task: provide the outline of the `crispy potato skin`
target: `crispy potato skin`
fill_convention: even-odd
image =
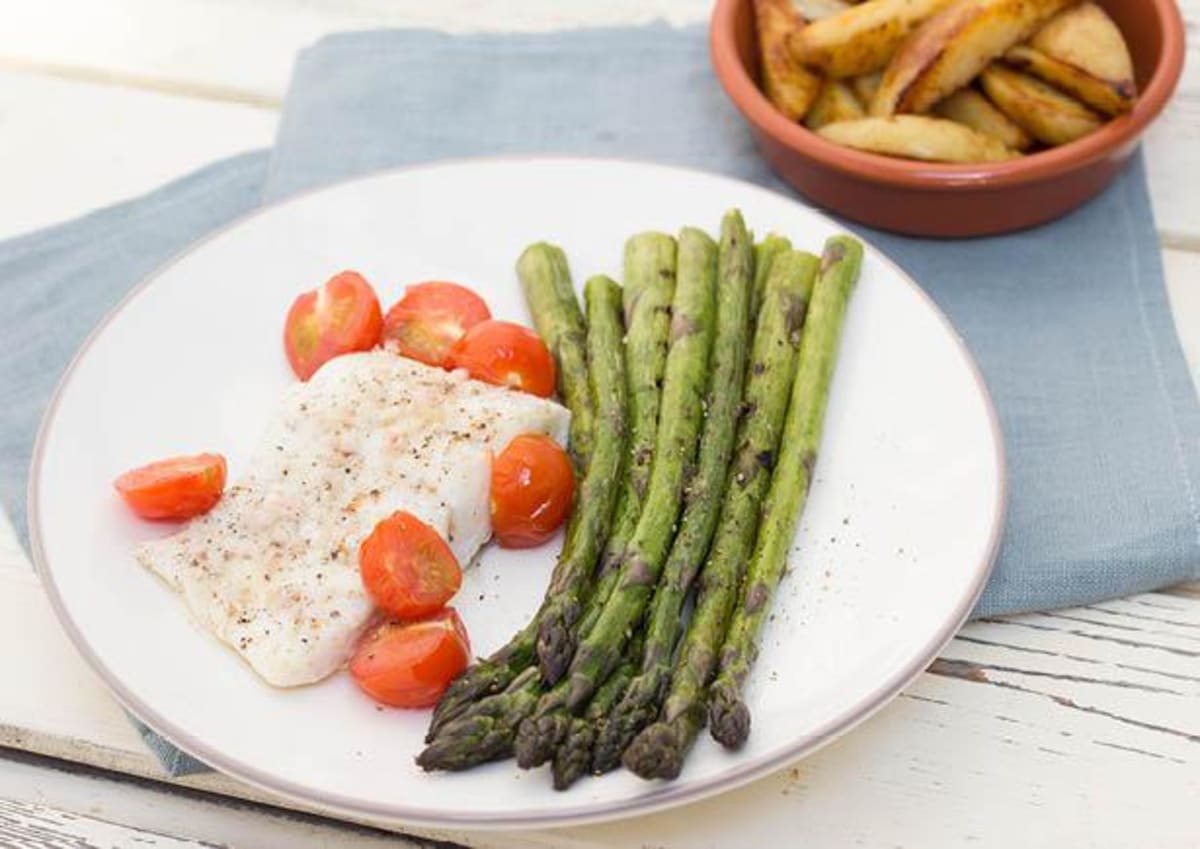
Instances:
[[[828,124],[816,132],[831,142],[864,151],[918,160],[957,163],[992,162],[1009,160],[1018,155],[993,138],[951,121],[923,116],[902,115],[880,118],[869,118]]]
[[[799,121],[807,114],[820,93],[821,78],[795,60],[787,46],[788,36],[804,27],[803,21],[795,11],[790,0],[753,0],[762,68],[763,88],[769,100],[788,120]]]
[[[1008,148],[1019,151],[1028,150],[1033,144],[1032,137],[991,103],[986,97],[973,87],[966,87],[945,98],[934,107],[933,114],[964,125],[999,140]]]
[[[1119,86],[1126,86],[1130,98],[1136,94],[1132,62],[1125,40],[1115,23],[1102,8],[1093,2],[1085,2],[1068,9],[1053,17],[1032,36],[1030,46],[1055,59],[1077,68],[1084,73]]]
[[[831,123],[859,119],[865,117],[865,109],[846,83],[838,80],[830,79],[824,82],[820,94],[805,120],[805,125],[814,130]]]
[[[900,48],[888,66],[870,109],[872,116],[884,116],[899,113],[926,113],[940,100],[967,84],[994,59],[1033,33],[1042,23],[1079,0],[958,0],[924,23]]]
[[[1103,121],[1101,117],[1082,104],[1035,78],[1012,69],[1000,63],[994,63],[983,72],[980,79],[983,89],[998,108],[1040,142],[1053,146],[1069,143],[1098,129]]]
[[[920,23],[950,4],[954,0],[873,0],[852,7],[840,13],[811,23],[789,39],[789,45],[795,57],[804,64],[819,69],[827,75],[840,79],[869,73],[884,67],[910,32]]]
[[[1026,45],[1019,45],[1010,49],[1003,57],[1005,62],[1052,85],[1105,115],[1115,117],[1131,110],[1135,100],[1135,88],[1131,79],[1123,83],[1112,82],[1093,76],[1074,65],[1069,64]]]

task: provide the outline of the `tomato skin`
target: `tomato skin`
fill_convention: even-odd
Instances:
[[[151,520],[185,520],[207,512],[220,500],[226,480],[227,468],[225,458],[218,454],[200,454],[172,458],[151,463],[126,472],[114,480],[114,487],[132,511],[141,518]]]
[[[370,535],[361,543],[359,556],[360,570],[365,588],[377,606],[391,616],[402,619],[414,619],[430,615],[441,609],[459,589],[462,579],[462,571],[456,557],[440,534],[417,517],[405,511],[397,511],[377,524]]]
[[[435,704],[451,681],[466,668],[470,653],[469,643],[463,623],[454,608],[446,608],[432,617],[414,622],[385,622],[367,634],[360,642],[349,664],[349,671],[358,686],[368,695],[380,703],[400,708],[425,708]]]
[[[344,271],[332,277],[321,287],[298,296],[289,310],[284,328],[284,344],[288,360],[297,378],[306,381],[326,362],[342,354],[369,350],[379,343],[382,326],[382,314],[378,298],[369,283],[358,272]]]
[[[557,374],[553,357],[545,344],[538,335],[528,328],[509,322],[490,320],[475,325],[453,346],[450,359],[453,367],[466,369],[471,377],[492,384],[514,388],[543,397],[554,395]]]
[[[485,300],[468,288],[448,281],[428,281],[408,287],[400,300],[389,309],[383,320],[382,338],[384,342],[402,355],[436,367],[448,367],[451,348],[471,327],[492,317]]]
[[[566,452],[551,438],[542,434],[524,434],[513,439],[493,461],[491,481],[491,517],[493,533],[500,546],[507,548],[525,548],[537,546],[551,538],[569,514],[574,494],[574,476],[571,462]]]

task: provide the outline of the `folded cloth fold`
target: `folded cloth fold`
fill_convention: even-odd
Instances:
[[[704,29],[656,26],[529,35],[448,35],[425,31],[387,31],[334,35],[301,54],[273,151],[228,159],[144,197],[37,234],[0,244],[0,338],[5,338],[6,374],[0,386],[0,498],[24,535],[24,487],[35,429],[56,381],[87,332],[139,279],[190,243],[259,204],[379,169],[454,157],[505,154],[566,153],[646,159],[721,172],[789,193],[770,172],[709,70]],[[975,612],[977,616],[1086,603],[1200,577],[1200,411],[1170,314],[1141,158],[1093,203],[1053,225],[1004,237],[946,242],[900,237],[850,225],[902,264],[948,313],[980,364],[1001,416],[1008,451],[1010,494],[1008,525],[996,570]],[[166,768],[176,775],[204,767],[147,732]]]

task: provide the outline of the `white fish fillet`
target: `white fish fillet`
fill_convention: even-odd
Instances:
[[[379,520],[402,508],[441,532],[464,567],[490,536],[489,491],[491,456],[520,433],[541,432],[565,444],[570,413],[554,402],[476,381],[385,352],[341,356],[327,364],[310,381],[290,387],[244,475],[209,514],[192,521],[178,534],[139,546],[136,557],[182,595],[193,617],[234,649],[269,683],[284,688],[319,681],[342,666],[374,611],[359,578],[358,546]]]

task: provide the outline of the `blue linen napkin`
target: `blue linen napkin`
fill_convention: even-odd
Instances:
[[[368,32],[329,37],[300,56],[274,150],[224,161],[141,199],[0,246],[0,328],[9,364],[0,387],[0,497],[24,534],[24,482],[37,421],[56,381],[88,329],[141,277],[193,240],[258,203],[385,167],[452,157],[506,153],[568,153],[648,159],[725,173],[790,193],[759,159],[750,136],[709,70],[704,29],[657,26],[531,35],[447,35],[423,31]],[[1016,235],[950,242],[904,238],[848,224],[887,252],[923,284],[955,323],[978,360],[996,402],[1007,442],[1011,501],[1006,535],[993,578],[975,612],[976,616],[1085,603],[1200,577],[1200,411],[1170,316],[1142,162],[1138,159],[1099,199],[1057,223]],[[149,734],[174,775],[203,767]]]

